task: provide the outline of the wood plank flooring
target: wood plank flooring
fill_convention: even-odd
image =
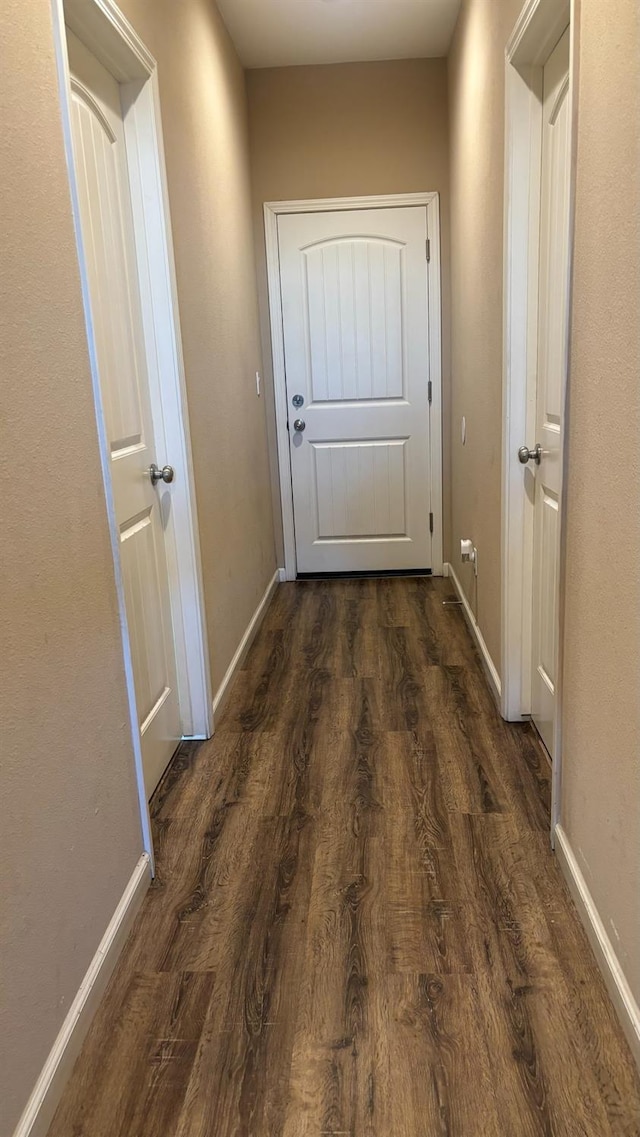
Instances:
[[[282,584],[236,684],[213,741],[182,747],[152,802],[158,872],[50,1128],[50,1137],[601,1137],[639,1137],[640,1083],[595,962],[548,843],[550,770],[529,727],[504,724],[495,709],[459,607],[442,605],[451,592],[447,580],[393,579]]]

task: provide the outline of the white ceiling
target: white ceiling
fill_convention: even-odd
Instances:
[[[404,58],[438,57],[447,55],[461,0],[218,0],[218,5],[244,66],[249,68]]]

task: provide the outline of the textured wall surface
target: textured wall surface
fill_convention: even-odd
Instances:
[[[274,544],[264,399],[256,396],[255,372],[262,370],[258,318],[250,195],[245,79],[231,41],[212,0],[178,4],[171,0],[123,0],[122,9],[157,60],[193,451],[213,687],[218,686],[276,566]]]
[[[465,0],[450,59],[451,200],[449,196],[446,69],[442,60],[253,72],[248,77],[253,175],[251,203],[245,80],[226,32],[210,1],[125,0],[123,8],[158,60],[192,434],[214,686],[218,684],[275,566],[265,399],[256,399],[254,372],[261,366],[252,231],[258,236],[262,328],[268,346],[261,207],[263,200],[439,189],[443,207],[445,349],[448,339],[449,199],[452,235],[451,559],[461,536],[473,536],[481,552],[477,595],[471,574],[461,576],[496,664],[500,662],[500,478],[504,47],[522,0]],[[4,483],[0,677],[1,789],[4,807],[0,856],[2,1013],[0,1028],[0,1133],[11,1133],[141,850],[120,638],[57,95],[49,3],[6,0],[0,17],[2,37],[0,171],[3,253],[0,263],[0,328],[3,362],[0,460]],[[583,0],[568,491],[562,820],[636,997],[640,998],[640,557],[640,330],[640,114],[639,30],[636,0],[617,0],[614,20],[599,0]],[[469,424],[466,448],[459,441],[462,414]],[[55,461],[56,477],[40,472]]]
[[[504,49],[524,0],[464,0],[449,58],[449,83],[451,179],[452,333],[451,492],[452,512],[451,561],[475,613],[495,665],[500,670],[502,359],[502,325],[504,128]],[[471,538],[478,549],[479,574],[475,579],[472,566],[460,562],[460,538]],[[466,417],[466,446],[461,443],[461,417]]]
[[[141,845],[118,619],[61,128],[49,3],[37,0],[27,8],[10,0],[3,7],[1,179],[3,250],[0,272],[3,373],[1,458],[4,477],[0,684],[2,695],[2,791],[5,808],[1,856],[3,1019],[0,1035],[0,1133],[11,1132],[141,851]],[[244,76],[216,8],[206,0],[187,5],[132,0],[122,6],[158,61],[198,501],[213,682],[217,687],[275,567],[264,400],[256,398],[255,371],[261,369],[250,197]],[[43,476],[39,466],[56,463],[56,476]]]
[[[636,997],[640,1003],[640,453],[637,442],[640,436],[640,10],[636,0],[616,0],[615,16],[598,0],[582,0],[572,355],[570,389],[567,561],[564,678],[562,820],[599,912]]]
[[[40,0],[25,6],[17,0],[6,0],[0,14],[3,65],[0,70],[2,243],[0,282],[2,524],[0,630],[0,793],[3,809],[0,840],[0,971],[2,988],[0,1034],[0,1134],[10,1135],[142,850],[119,624],[58,101],[49,3]]]
[[[575,251],[568,422],[567,555],[565,594],[562,821],[598,910],[636,996],[640,1000],[640,511],[640,35],[640,16],[636,0],[620,0],[613,11],[598,0],[581,0]],[[500,664],[500,469],[504,95],[504,48],[522,0],[464,0],[450,60],[452,279],[452,483],[453,565],[460,536],[472,536],[480,548],[478,592],[468,569],[461,576],[496,664]],[[467,415],[468,439],[465,449],[460,444],[460,417]]]
[[[264,246],[263,205],[264,201],[369,195],[436,190],[440,192],[443,266],[443,332],[444,469],[448,472],[449,351],[449,224],[447,78],[445,60],[407,60],[401,61],[254,70],[246,73],[249,102],[254,215],[264,362],[269,381],[271,450],[273,463],[274,515],[279,516],[278,472],[275,451],[275,421],[272,398],[271,351]],[[444,493],[445,551],[448,546],[449,520],[448,496]]]

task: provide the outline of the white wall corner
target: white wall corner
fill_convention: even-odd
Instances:
[[[633,994],[580,868],[567,835],[562,826],[558,824],[554,830],[556,854],[562,871],[583,924],[612,1001],[636,1063],[640,1069],[640,1009]]]
[[[443,575],[449,577],[461,602],[464,615],[472,635],[478,647],[486,676],[491,690],[499,709],[501,708],[501,681],[499,673],[490,654],[479,626],[453,567],[449,562],[444,565]]]
[[[45,1137],[81,1047],[151,881],[151,867],[149,854],[142,853],[72,1003],[12,1137]]]

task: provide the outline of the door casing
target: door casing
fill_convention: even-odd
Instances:
[[[164,525],[182,732],[184,737],[205,738],[212,733],[212,704],[199,542],[173,250],[168,199],[156,61],[112,0],[52,0],[54,35],[63,130],[81,282],[102,469],[113,558],[144,850],[153,858],[152,838],[145,790],[119,544],[89,296],[87,265],[83,244],[72,140],[70,87],[66,45],[66,24],[115,77],[121,88],[137,262],[156,447],[174,467],[177,475]]]
[[[297,575],[292,486],[289,443],[287,427],[288,413],[285,374],[285,362],[277,222],[278,214],[376,209],[415,205],[425,206],[427,213],[427,229],[430,245],[430,258],[427,264],[430,374],[432,381],[431,428],[431,488],[434,523],[432,550],[432,575],[443,575],[442,447],[441,280],[439,200],[438,192],[426,192],[356,198],[337,198],[270,202],[264,203],[264,221],[275,405],[277,447],[284,548],[284,580],[295,580]]]
[[[543,66],[568,24],[571,30],[570,75],[571,150],[570,179],[569,261],[562,426],[562,459],[558,586],[558,637],[556,671],[555,757],[552,781],[551,838],[559,821],[561,763],[562,683],[566,517],[568,394],[575,187],[579,0],[527,0],[507,45],[505,55],[504,327],[503,355],[502,570],[502,685],[501,710],[504,718],[514,722],[531,714],[532,601],[533,597],[533,506],[524,492],[523,471],[516,454],[520,444],[534,445],[527,433],[534,419],[537,354],[539,225],[542,159],[542,90]]]

